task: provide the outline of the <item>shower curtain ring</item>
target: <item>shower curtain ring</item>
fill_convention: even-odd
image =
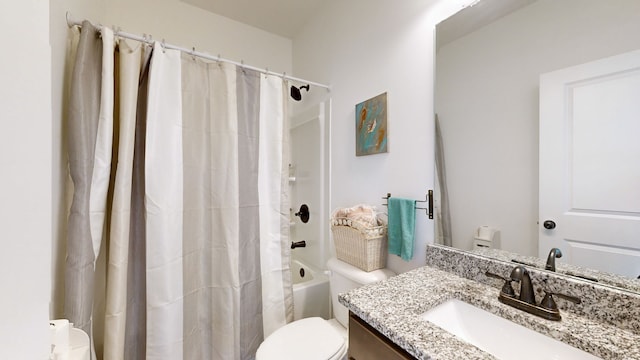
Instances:
[[[196,48],[194,47],[192,47],[191,56],[194,61],[196,60],[195,51],[196,53]]]
[[[165,39],[163,38],[161,42],[162,52],[165,53],[166,53],[166,48]]]

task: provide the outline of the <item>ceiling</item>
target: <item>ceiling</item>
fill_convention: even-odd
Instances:
[[[437,25],[436,48],[437,49],[482,27],[521,8],[529,5],[538,0],[512,0],[508,1],[502,0],[482,0],[476,2],[441,22]]]
[[[311,17],[319,8],[325,0],[179,0],[183,2],[234,20],[290,39],[294,38]],[[465,35],[487,24],[520,8],[535,2],[537,0],[511,0],[507,2],[503,0],[479,0],[474,3],[454,16],[442,22],[438,26],[437,48],[447,43]]]
[[[207,0],[181,0],[181,1],[251,26],[288,38],[292,39],[304,25],[311,16],[320,6],[323,0]]]

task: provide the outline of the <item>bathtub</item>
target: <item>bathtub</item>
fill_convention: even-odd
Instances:
[[[330,296],[329,277],[320,270],[295,259],[291,259],[291,265],[293,288],[294,316],[294,320],[298,320],[303,318],[319,316],[325,319],[330,319]]]

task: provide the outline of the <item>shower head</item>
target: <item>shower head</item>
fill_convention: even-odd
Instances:
[[[293,99],[297,101],[299,101],[303,98],[302,97],[300,90],[302,89],[306,89],[304,90],[309,91],[310,89],[310,85],[305,85],[298,87],[292,85],[291,87],[290,94]]]

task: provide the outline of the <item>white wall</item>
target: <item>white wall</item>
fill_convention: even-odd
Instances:
[[[3,121],[3,128],[0,134],[0,166],[2,173],[0,180],[0,224],[3,248],[0,254],[0,274],[2,293],[0,297],[0,344],[0,359],[48,359],[48,317],[50,296],[51,214],[51,113],[50,63],[51,51],[48,38],[49,22],[49,8],[47,2],[36,0],[0,2],[0,31],[5,35],[3,41],[3,54],[0,61],[0,77],[3,85],[0,89],[0,111]]]
[[[640,2],[633,0],[602,1],[598,0],[540,0],[440,49],[437,64],[436,108],[442,124],[451,208],[454,246],[466,249],[471,248],[473,232],[480,225],[496,226],[501,230],[501,247],[506,250],[537,257],[538,217],[538,84],[540,74],[573,65],[640,48]]]
[[[346,1],[332,0],[327,2],[294,41],[293,51],[294,71],[297,76],[331,85],[332,112],[331,117],[331,196],[330,209],[362,203],[380,205],[388,192],[397,197],[424,199],[427,189],[433,189],[433,45],[434,25],[470,1],[420,0],[395,1],[375,0],[358,0]],[[355,157],[355,104],[384,92],[388,92],[388,153],[361,157]],[[395,256],[389,256],[388,267],[397,272],[403,272],[425,264],[426,244],[433,242],[433,221],[428,219],[424,212],[418,212],[416,219],[416,243],[413,261],[407,263]]]

